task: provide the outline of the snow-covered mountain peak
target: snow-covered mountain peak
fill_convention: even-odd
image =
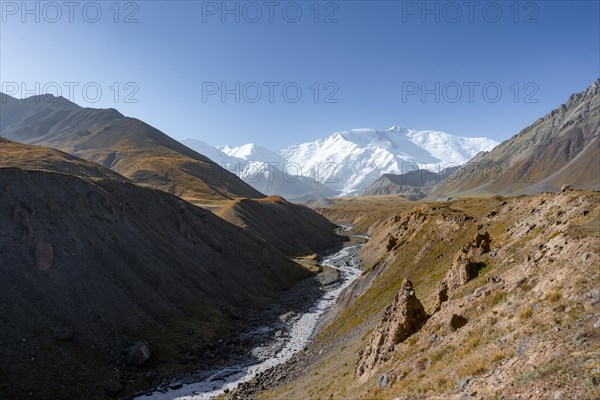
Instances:
[[[240,176],[252,185],[256,174],[270,178],[273,173],[286,175],[283,180],[289,180],[289,174],[305,177],[303,184],[311,182],[323,184],[329,189],[345,195],[359,194],[383,174],[403,174],[418,168],[438,172],[444,168],[464,164],[481,151],[489,151],[499,143],[487,138],[473,138],[456,136],[443,132],[431,130],[418,130],[393,126],[385,130],[362,128],[336,132],[315,141],[288,146],[277,152],[253,143],[237,147],[219,146],[206,151],[220,151],[223,156],[235,160],[244,162]],[[213,154],[217,159],[222,157]]]
[[[406,173],[407,169],[414,170],[415,166],[422,169],[439,170],[449,166],[464,164],[480,151],[489,151],[499,143],[486,138],[470,138],[451,135],[444,132],[432,131],[422,131],[394,126],[386,130],[364,128],[338,132],[320,140],[286,147],[279,152],[288,161],[305,167],[301,175],[310,176],[345,195],[358,194],[383,174],[399,174]]]
[[[389,128],[388,128],[386,132],[405,133],[407,133],[411,131],[410,129],[399,127],[401,126],[393,126]]]
[[[220,146],[219,147],[224,153],[231,157],[234,157],[248,161],[254,161],[279,164],[284,165],[286,160],[282,158],[279,154],[264,147],[253,143],[249,143],[238,147]]]

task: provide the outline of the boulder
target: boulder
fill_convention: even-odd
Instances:
[[[387,374],[384,373],[379,377],[378,384],[381,389],[384,389],[387,385],[388,381],[388,377]]]
[[[53,265],[54,255],[54,251],[53,246],[49,243],[43,241],[39,241],[36,246],[35,251],[35,264],[37,269],[41,271],[45,271],[49,269]]]
[[[457,387],[460,391],[464,391],[467,387],[469,383],[473,378],[472,376],[468,376],[461,378]]]
[[[468,321],[465,317],[455,314],[453,314],[450,319],[448,323],[449,328],[451,331],[455,331],[461,328],[466,325]]]
[[[115,393],[119,392],[123,389],[123,385],[117,380],[110,380],[105,387],[105,391],[109,393]]]
[[[149,359],[151,355],[151,351],[149,347],[146,342],[140,341],[135,343],[131,346],[125,350],[125,362],[130,365],[134,365],[138,366],[143,364]]]

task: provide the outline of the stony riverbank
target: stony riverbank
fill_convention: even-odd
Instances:
[[[289,360],[284,363],[279,364],[257,374],[251,379],[245,382],[240,383],[236,389],[221,396],[220,399],[227,400],[247,400],[252,399],[255,394],[264,390],[278,386],[288,381],[292,381],[302,374],[304,368],[320,356],[321,350],[317,347],[312,342],[308,342],[306,346],[302,350],[295,353]],[[354,265],[360,267],[357,254],[353,252],[347,256],[333,261],[338,267]],[[360,274],[360,273],[348,280],[337,289],[335,300],[331,305],[335,304],[338,298],[344,291]],[[367,239],[367,237],[357,235],[353,238],[355,243],[360,243]],[[319,328],[317,325],[312,335],[316,334]],[[353,247],[356,251],[361,245],[357,245]],[[326,312],[319,317],[319,322],[326,313]],[[332,310],[329,307],[327,311]]]
[[[319,318],[336,300],[341,288],[360,275],[359,263],[356,255],[357,247],[354,245],[344,248],[325,257],[320,262],[320,271],[314,277],[301,282],[287,292],[281,300],[267,311],[249,318],[250,328],[233,334],[229,339],[206,350],[200,362],[204,367],[202,372],[187,375],[170,382],[161,382],[155,391],[144,394],[137,398],[158,400],[184,397],[190,399],[207,399],[233,389],[241,382],[246,381],[265,370],[285,362],[308,344]]]

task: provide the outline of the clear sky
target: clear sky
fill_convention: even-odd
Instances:
[[[273,149],[326,136],[332,132],[354,128],[387,128],[393,125],[410,128],[441,130],[452,134],[506,139],[565,101],[571,93],[583,90],[600,76],[600,1],[460,1],[455,2],[357,1],[318,2],[310,1],[205,2],[199,1],[80,2],[41,2],[1,1],[0,76],[3,91],[19,98],[45,91],[59,93],[85,107],[115,108],[127,115],[140,118],[176,138],[194,137],[214,145],[256,142]]]

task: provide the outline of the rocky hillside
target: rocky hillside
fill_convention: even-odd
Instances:
[[[270,196],[262,199],[240,199],[219,210],[217,214],[229,222],[247,229],[251,232],[274,246],[285,254],[292,256],[299,256],[326,251],[332,247],[341,244],[346,238],[335,233],[336,226],[326,218],[304,205],[290,203],[279,196]]]
[[[236,202],[235,199],[264,198],[265,196],[219,165],[138,119],[125,117],[113,109],[104,110],[79,107],[63,98],[40,96],[19,100],[6,96],[6,101],[1,110],[2,123],[0,135],[25,143],[33,143],[59,149],[92,162],[88,166],[99,164],[129,179],[136,184],[162,190],[180,197],[194,204],[217,210],[224,207],[220,214],[230,221],[256,234],[290,254],[312,252],[316,249],[323,250],[338,243],[340,238],[334,233],[336,226],[310,209],[284,201],[278,201],[271,207],[268,199],[263,202]],[[7,153],[2,159],[9,167],[29,163],[33,154]],[[45,168],[51,163],[49,158]]]
[[[263,240],[207,211],[165,192],[114,179],[91,178],[89,172],[112,175],[99,166],[80,176],[19,168],[0,168],[0,255],[1,259],[0,346],[0,398],[68,399],[77,398],[97,399],[117,397],[148,389],[165,377],[197,369],[200,362],[204,367],[211,361],[203,356],[206,346],[226,336],[229,331],[245,326],[247,318],[272,305],[294,283],[311,275],[306,269],[291,261]],[[60,162],[55,169],[89,167],[91,163],[74,159],[57,151],[2,142],[2,165],[10,164],[4,156],[15,154],[34,158],[44,154]]]
[[[431,194],[431,199],[472,195],[499,194],[532,194],[548,191],[558,191],[564,183],[577,188],[600,189],[600,89],[600,79],[583,92],[574,94],[562,105],[489,152],[478,155],[460,169],[449,179],[438,186]]]
[[[377,216],[366,230],[372,237],[360,252],[365,271],[342,295],[325,326],[308,348],[296,355],[290,363],[263,374],[233,394],[231,398],[278,399],[425,399],[446,400],[518,398],[596,400],[600,395],[600,291],[597,284],[600,280],[600,193],[566,189],[559,193],[546,193],[535,196],[474,198],[442,203],[425,203],[408,209],[402,200],[396,208],[386,203],[383,210],[372,210]],[[339,214],[345,220],[351,219],[351,203],[345,203]],[[357,204],[356,218],[365,213],[361,203]],[[329,206],[330,216],[335,214],[335,206]]]
[[[384,174],[369,186],[362,194],[364,196],[372,196],[381,195],[398,194],[410,200],[418,200],[426,197],[428,193],[432,190],[434,186],[444,180],[450,175],[458,169],[458,167],[447,168],[439,172],[433,172],[421,169],[404,174]]]
[[[97,163],[118,173],[139,184],[163,190],[198,204],[202,204],[243,197],[264,198],[262,194],[206,157],[192,150],[153,127],[137,119],[124,116],[114,109],[103,109],[83,108],[63,98],[57,98],[49,95],[35,96],[20,101],[1,93],[3,101],[0,116],[0,136],[19,142],[56,148],[81,158]]]

